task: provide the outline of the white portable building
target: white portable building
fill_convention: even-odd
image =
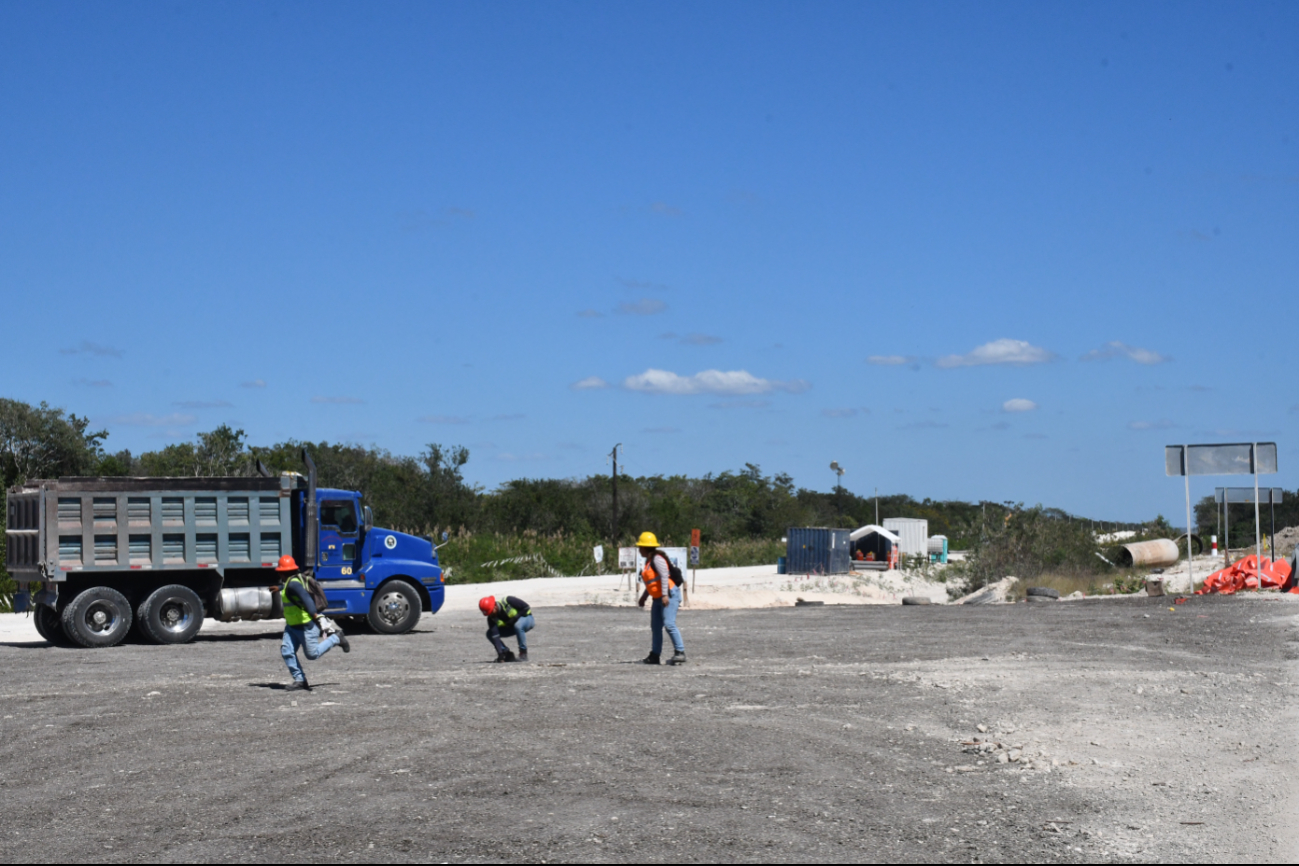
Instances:
[[[924,519],[904,518],[888,518],[883,521],[884,528],[899,536],[901,553],[905,556],[928,556],[928,521]]]

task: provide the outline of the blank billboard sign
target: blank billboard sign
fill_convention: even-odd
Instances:
[[[1166,446],[1166,475],[1171,476],[1183,476],[1261,474],[1275,474],[1277,470],[1277,443],[1240,443],[1236,444],[1197,445],[1178,445]]]

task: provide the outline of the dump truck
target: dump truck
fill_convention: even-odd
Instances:
[[[305,448],[301,454],[307,472],[274,474],[258,461],[256,477],[133,478],[75,477],[31,481],[7,490],[6,568],[17,584],[13,610],[32,613],[39,634],[52,644],[93,648],[118,645],[131,632],[159,645],[191,642],[207,617],[225,622],[283,618],[277,563],[286,553],[319,581],[329,602],[324,613],[337,619],[365,620],[377,633],[402,634],[412,630],[424,612],[437,613],[444,601],[444,576],[433,540],[373,526],[373,514],[357,492],[317,487],[316,466]]]

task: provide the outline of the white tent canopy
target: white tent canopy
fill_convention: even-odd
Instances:
[[[849,537],[851,541],[855,541],[872,534],[880,534],[895,545],[900,544],[900,537],[891,531],[886,529],[881,526],[873,524],[864,526],[852,532]]]

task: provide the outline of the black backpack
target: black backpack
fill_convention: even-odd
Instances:
[[[661,550],[656,549],[654,556],[662,556],[668,564],[671,582],[678,587],[685,585],[685,580],[682,572],[666,553]]]

